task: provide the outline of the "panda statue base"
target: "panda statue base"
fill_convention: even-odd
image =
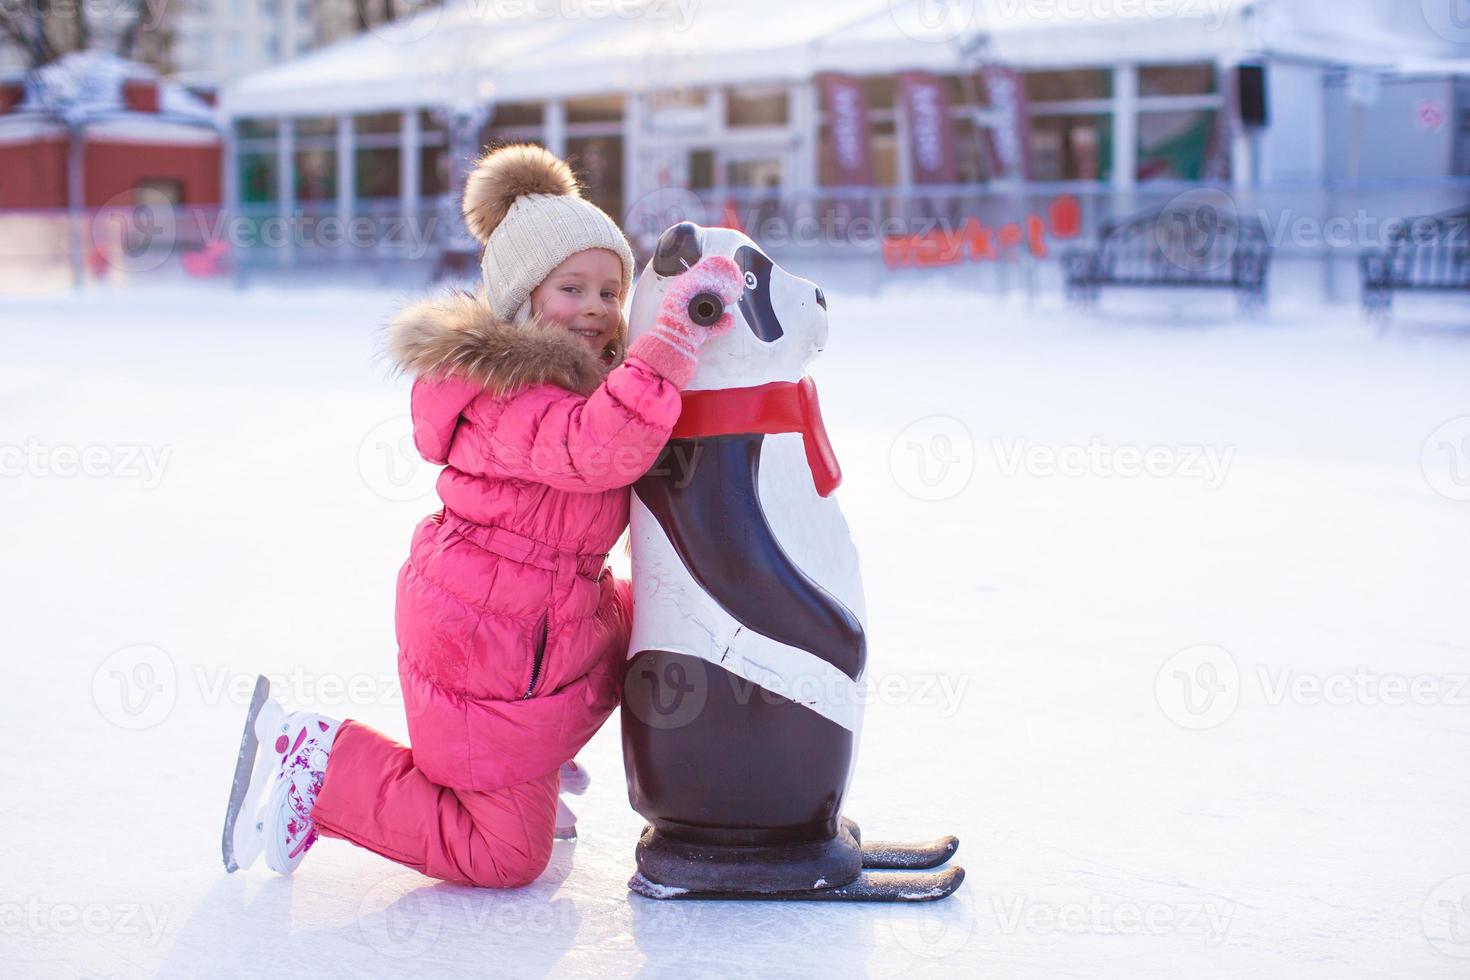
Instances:
[[[683,395],[680,418],[659,459],[634,485],[630,508],[634,610],[621,717],[629,802],[649,822],[636,849],[638,871],[629,888],[651,898],[748,898],[856,901],[930,901],[951,895],[964,878],[960,867],[938,869],[959,846],[952,836],[926,844],[862,843],[857,825],[841,815],[861,730],[866,660],[865,606],[857,552],[833,493],[841,476],[820,416],[815,386],[804,368],[827,344],[826,299],[817,285],[780,269],[747,235],[685,222],[666,230],[633,295],[628,318],[630,341],[654,325],[663,296],[677,278],[707,255],[728,256],[746,274],[734,329],[709,339]]]
[[[857,825],[844,817],[838,834],[829,840],[762,848],[708,844],[695,844],[663,836],[652,825],[646,827],[637,847],[638,872],[629,882],[630,889],[648,898],[723,898],[870,901],[932,901],[949,896],[965,878],[963,868],[953,867],[936,873],[927,871],[946,862],[958,849],[958,840],[951,835],[925,844],[881,843],[861,844]],[[830,868],[851,865],[856,858],[856,865],[837,877]]]

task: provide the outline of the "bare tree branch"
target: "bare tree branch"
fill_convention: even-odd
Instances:
[[[75,19],[74,29],[75,45],[74,50],[83,50],[90,47],[92,38],[88,18],[84,4],[76,3],[67,5],[70,12],[70,16]]]
[[[44,13],[50,6],[43,0],[37,0],[30,12],[18,13],[0,13],[0,29],[18,45],[25,54],[28,68],[35,69],[54,60],[57,55],[44,30]]]
[[[152,3],[143,2],[135,4],[135,12],[125,28],[120,35],[117,53],[124,58],[133,59],[140,33],[156,27]]]
[[[30,39],[24,29],[18,15],[4,12],[0,12],[0,30],[17,45],[28,52],[31,44]]]

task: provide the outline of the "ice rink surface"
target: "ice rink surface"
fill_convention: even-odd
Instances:
[[[1239,320],[1226,297],[1108,297],[1098,313],[988,299],[942,280],[907,279],[880,293],[828,284],[832,346],[812,370],[845,479],[838,494],[862,556],[868,601],[871,688],[859,765],[845,809],[873,839],[958,834],[967,882],[949,902],[911,907],[649,902],[626,893],[640,818],[628,808],[615,718],[582,754],[594,784],[576,804],[581,832],[531,888],[500,894],[438,883],[339,841],[322,841],[289,880],[258,867],[227,877],[217,854],[220,823],[250,680],[264,671],[293,705],[353,717],[406,739],[394,664],[392,587],[415,521],[435,509],[431,470],[407,452],[407,387],[376,357],[382,324],[408,292],[184,287],[7,300],[0,315],[0,449],[7,670],[0,692],[0,865],[0,959],[11,976],[843,976],[1444,978],[1470,975],[1470,333],[1466,308],[1406,307],[1385,335],[1349,308],[1280,303],[1263,319]]]

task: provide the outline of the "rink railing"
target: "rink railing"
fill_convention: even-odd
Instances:
[[[1357,295],[1359,255],[1390,240],[1406,218],[1432,215],[1470,204],[1470,178],[1280,182],[1262,187],[1177,182],[1144,182],[1126,190],[1093,182],[929,186],[909,189],[827,188],[801,194],[770,189],[660,190],[628,205],[621,220],[642,259],[648,256],[659,231],[681,219],[708,225],[739,225],[782,261],[851,260],[900,274],[923,268],[948,268],[973,277],[985,289],[1061,290],[1058,256],[1093,239],[1106,222],[1157,209],[1260,220],[1277,263],[1310,264],[1329,297],[1344,299]],[[0,210],[0,290],[58,280],[77,283],[149,279],[341,277],[403,283],[474,272],[476,244],[466,236],[457,217],[457,201],[446,195],[405,211],[401,199],[358,200],[350,213],[340,212],[336,200],[302,201],[285,213],[275,202],[250,203],[236,208],[178,206],[158,198],[120,207],[71,214],[64,210]]]

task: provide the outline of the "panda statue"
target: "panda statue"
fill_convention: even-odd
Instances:
[[[681,222],[664,232],[634,293],[628,317],[630,340],[652,326],[663,296],[676,278],[707,255],[727,255],[745,274],[733,331],[709,339],[684,394],[680,420],[657,462],[632,488],[631,527],[634,610],[621,716],[629,802],[648,822],[637,848],[632,890],[653,898],[801,898],[847,900],[931,900],[948,896],[964,877],[958,866],[936,870],[959,846],[952,836],[924,844],[862,843],[857,825],[841,815],[861,732],[866,664],[865,605],[857,551],[833,493],[841,478],[806,367],[828,342],[827,305],[821,288],[782,269],[740,231]],[[726,310],[708,293],[702,315],[710,323]]]

